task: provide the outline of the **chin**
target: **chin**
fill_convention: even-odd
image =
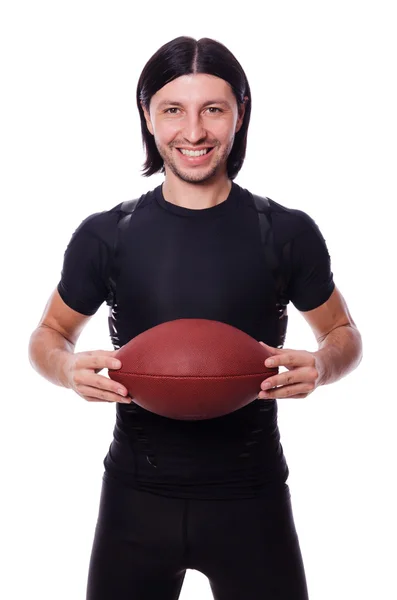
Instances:
[[[181,170],[173,161],[165,161],[165,165],[175,176],[184,181],[190,183],[194,183],[198,184],[203,183],[212,179],[220,175],[222,165],[218,164],[211,166],[207,166],[206,169],[198,167],[194,168]]]
[[[176,171],[173,171],[176,176],[182,180],[186,182],[196,184],[200,184],[210,180],[218,175],[218,169],[212,169],[205,173],[192,173]]]

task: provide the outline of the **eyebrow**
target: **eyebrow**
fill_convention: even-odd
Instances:
[[[202,106],[203,107],[216,104],[221,105],[227,108],[230,108],[230,104],[226,101],[222,99],[214,99],[204,103]],[[173,106],[179,107],[183,107],[183,103],[176,101],[168,100],[164,100],[159,104],[157,108],[160,109],[166,106],[172,105]]]

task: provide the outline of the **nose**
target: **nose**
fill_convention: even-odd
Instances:
[[[201,141],[205,138],[207,134],[205,129],[201,115],[193,112],[186,115],[183,131],[184,138],[192,145],[196,144]]]

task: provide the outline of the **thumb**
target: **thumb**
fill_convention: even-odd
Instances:
[[[279,353],[283,352],[279,349],[268,345],[261,341],[259,343],[268,350],[271,355],[281,354]]]

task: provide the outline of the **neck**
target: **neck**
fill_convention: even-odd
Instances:
[[[186,182],[175,176],[170,177],[167,173],[162,188],[163,195],[165,200],[176,205],[191,209],[204,209],[212,207],[226,200],[230,193],[232,182],[226,175],[215,180],[211,180],[198,184]]]

